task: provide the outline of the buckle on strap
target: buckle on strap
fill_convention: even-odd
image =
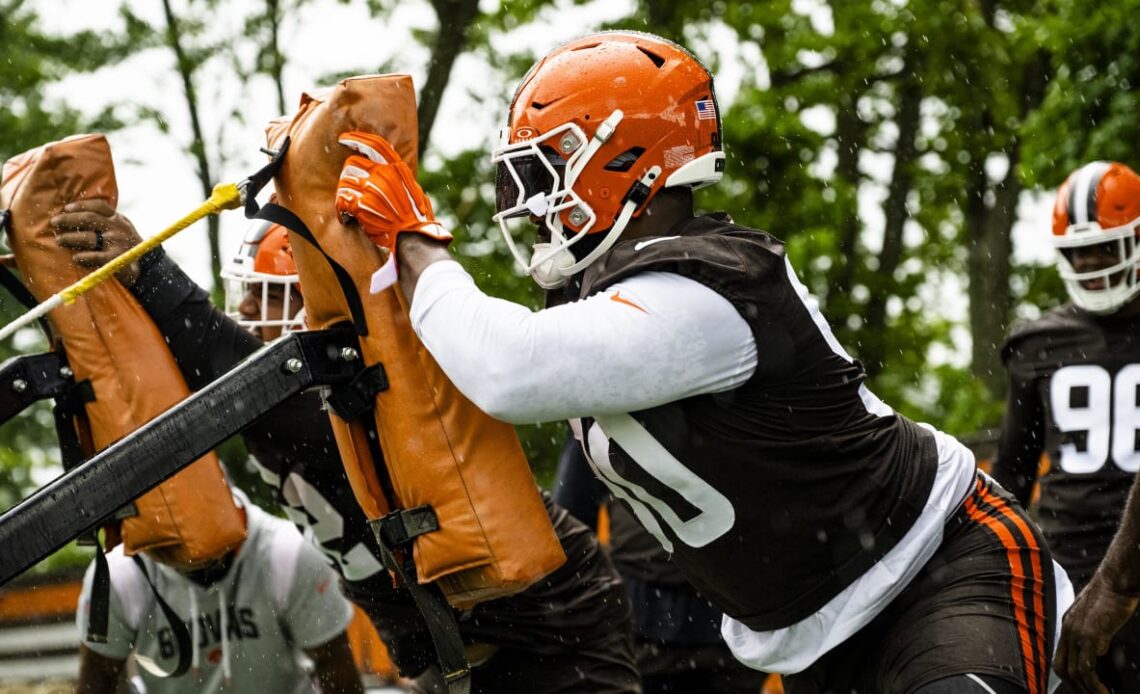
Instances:
[[[333,390],[326,396],[326,402],[342,420],[352,421],[373,409],[376,395],[389,389],[389,382],[382,363],[376,363],[364,369],[349,382]]]
[[[413,508],[391,512],[378,520],[371,521],[378,539],[388,548],[395,548],[405,545],[419,536],[438,530],[440,526],[433,508],[429,505],[424,505]]]
[[[628,202],[634,202],[636,207],[640,207],[648,198],[650,191],[650,187],[640,180],[633,183],[621,200],[622,207]]]

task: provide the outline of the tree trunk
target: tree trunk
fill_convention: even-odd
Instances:
[[[270,57],[270,75],[274,82],[278,101],[278,113],[284,115],[287,111],[283,81],[283,69],[285,61],[279,45],[279,35],[281,16],[279,0],[266,0],[266,9],[270,32],[270,40],[268,48]]]
[[[836,136],[837,154],[836,179],[847,185],[849,194],[841,195],[834,203],[845,213],[838,229],[838,266],[828,304],[832,304],[831,297],[850,297],[859,260],[857,256],[857,244],[861,228],[859,221],[857,196],[861,178],[858,166],[860,152],[863,148],[867,127],[858,114],[854,96],[849,94],[841,97],[837,114]]]
[[[421,157],[426,150],[436,116],[455,61],[465,48],[467,30],[478,15],[478,0],[433,0],[432,4],[439,21],[439,28],[432,47],[432,57],[425,83],[421,90],[418,109],[419,153]]]
[[[1014,136],[1005,151],[1010,166],[1002,182],[989,191],[992,196],[992,205],[985,205],[985,198],[988,185],[981,160],[975,162],[974,184],[969,191],[966,215],[966,233],[969,251],[968,269],[970,309],[969,313],[972,338],[972,373],[984,383],[995,398],[1003,397],[1007,381],[1000,358],[1000,347],[1005,339],[1014,302],[1010,286],[1012,247],[1011,235],[1022,185],[1015,171],[1020,160],[1020,140]],[[1025,118],[1041,104],[1050,75],[1049,55],[1041,50],[1025,67],[1021,82],[1021,119]]]
[[[189,59],[181,42],[182,37],[177,18],[172,10],[170,0],[162,0],[167,25],[166,32],[167,40],[176,57],[176,67],[183,83],[184,93],[192,127],[193,140],[188,149],[197,162],[197,174],[203,190],[203,200],[210,197],[214,184],[199,115],[198,101],[193,82],[194,67]],[[221,265],[219,242],[219,220],[216,214],[206,217],[212,277],[214,281],[214,294],[218,294],[220,284],[219,280]]]
[[[920,125],[920,109],[923,93],[914,72],[918,69],[911,59],[905,63],[910,72],[899,87],[896,123],[898,130],[898,139],[895,146],[893,170],[884,207],[885,225],[882,247],[878,257],[878,267],[875,274],[876,282],[871,292],[862,329],[870,337],[863,340],[862,360],[870,375],[874,376],[882,370],[885,357],[887,327],[886,307],[888,298],[896,292],[894,275],[901,261],[903,253],[903,236],[906,222],[909,217],[906,205],[914,180],[913,163],[917,153],[916,140]]]

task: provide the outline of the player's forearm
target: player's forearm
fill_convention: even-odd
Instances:
[[[427,267],[436,262],[453,259],[446,246],[441,243],[418,234],[407,233],[400,236],[398,240],[399,274],[399,283],[400,289],[408,304],[411,305],[416,287],[423,272]]]
[[[1121,594],[1140,597],[1140,475],[1133,482],[1120,525],[1097,572],[1111,590]]]
[[[749,326],[728,300],[693,280],[669,273],[646,273],[584,299],[536,312],[512,302],[487,296],[456,262],[437,262],[423,270],[411,308],[411,324],[437,362],[460,391],[484,411],[506,422],[524,423],[639,411],[700,394],[727,391],[750,379],[757,365],[757,347]]]

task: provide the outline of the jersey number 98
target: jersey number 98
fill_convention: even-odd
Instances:
[[[1114,378],[1105,368],[1095,365],[1076,365],[1064,367],[1055,372],[1050,383],[1050,404],[1055,425],[1063,433],[1086,432],[1086,444],[1079,449],[1076,443],[1070,441],[1060,445],[1060,466],[1063,471],[1074,474],[1088,474],[1100,470],[1110,457],[1116,466],[1125,472],[1134,473],[1140,470],[1140,454],[1137,450],[1136,434],[1140,426],[1140,364],[1130,364],[1121,369]]]

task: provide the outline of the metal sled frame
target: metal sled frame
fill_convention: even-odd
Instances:
[[[59,352],[47,352],[39,354],[13,357],[0,364],[0,424],[5,423],[39,400],[54,398],[58,399],[67,396],[75,385],[71,371],[64,356]]]
[[[102,521],[137,497],[166,480],[229,437],[240,432],[288,398],[311,387],[347,385],[363,368],[356,336],[351,326],[343,323],[328,330],[290,333],[256,352],[234,369],[141,427],[43,487],[0,516],[0,585],[4,584],[72,540],[98,527]],[[10,418],[39,398],[55,397],[68,389],[69,380],[60,357],[47,354],[9,360],[0,366],[0,381],[8,391],[0,399],[0,421]],[[21,378],[26,385],[13,390],[11,385]]]

